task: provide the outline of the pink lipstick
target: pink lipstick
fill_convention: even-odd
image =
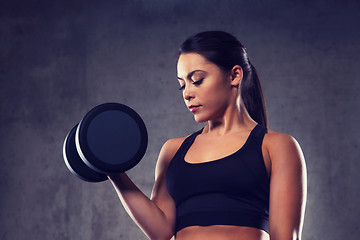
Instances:
[[[191,112],[193,112],[197,111],[200,107],[202,105],[192,105],[188,106],[188,107]]]

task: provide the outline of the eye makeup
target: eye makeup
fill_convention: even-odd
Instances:
[[[191,80],[192,84],[197,86],[201,85],[205,77],[206,74],[207,73],[201,70],[194,70],[187,75],[187,79]],[[183,90],[185,88],[185,84],[180,86],[179,90]],[[181,81],[185,82],[186,81],[179,77],[178,76],[178,80]]]
[[[197,81],[193,81],[192,84],[197,86],[201,85],[204,79],[203,77],[202,79],[201,79]],[[180,90],[184,90],[185,86],[185,84],[183,85],[181,85],[179,89]]]

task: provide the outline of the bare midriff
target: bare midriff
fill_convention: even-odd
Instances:
[[[215,225],[213,226],[205,226],[207,227],[199,226],[193,226],[187,227],[179,231],[176,236],[175,240],[217,240],[221,239],[222,240],[269,240],[269,235],[264,231],[260,229],[249,227],[230,226],[220,225]]]

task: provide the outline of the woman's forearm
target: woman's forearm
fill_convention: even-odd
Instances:
[[[169,240],[173,235],[173,226],[167,218],[164,212],[139,189],[124,172],[120,174],[109,176],[109,178],[115,189],[125,209],[130,216],[134,221],[149,238],[150,239]]]

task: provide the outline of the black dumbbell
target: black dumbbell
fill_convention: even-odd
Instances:
[[[107,175],[126,171],[137,165],[144,155],[147,147],[148,137],[146,128],[144,123],[140,116],[132,109],[125,105],[117,103],[106,103],[97,106],[90,110],[80,122],[68,134],[65,139],[63,147],[63,156],[67,167],[73,174],[83,180],[90,182],[99,182],[107,180]]]

